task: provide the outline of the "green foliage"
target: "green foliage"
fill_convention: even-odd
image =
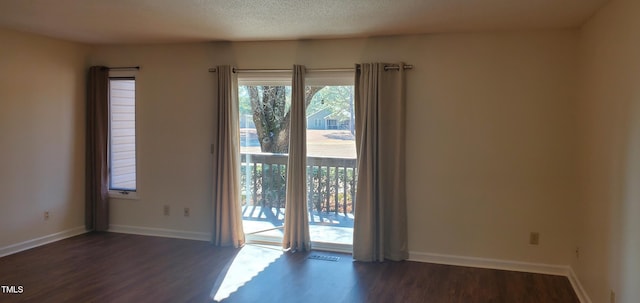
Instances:
[[[353,213],[353,206],[355,191],[355,170],[350,168],[309,166],[307,172],[308,207],[318,212]]]
[[[313,97],[307,108],[307,112],[308,114],[317,112],[325,108],[329,108],[333,113],[335,119],[341,120],[350,119],[350,114],[352,110],[353,99],[352,101],[353,93],[353,86],[326,86],[317,92]]]
[[[250,115],[251,113],[251,104],[247,86],[239,86],[238,89],[239,112],[240,116],[246,115]]]
[[[286,165],[255,163],[254,165],[243,163],[242,171],[248,164],[251,169],[251,175],[241,173],[241,191],[243,195],[242,205],[251,205],[262,206],[272,208],[284,208],[286,192]],[[245,196],[247,189],[251,191],[250,197]]]

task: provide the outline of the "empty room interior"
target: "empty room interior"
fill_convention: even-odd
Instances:
[[[538,297],[537,289],[554,286],[546,278],[567,286],[575,302],[631,303],[640,301],[640,30],[640,0],[449,1],[445,0],[269,1],[44,1],[1,0],[0,11],[0,301],[177,302],[181,301],[282,302],[557,302],[560,291]],[[404,106],[399,119],[382,118],[378,128],[401,125],[402,152],[394,159],[404,167],[395,183],[405,206],[399,225],[406,228],[403,254],[395,260],[354,261],[359,225],[365,221],[355,209],[366,204],[361,184],[369,179],[359,158],[370,153],[364,143],[360,100],[367,96],[359,84],[369,63],[388,63],[380,75],[401,74],[400,93]],[[109,171],[105,229],[87,225],[90,141],[90,78],[94,69],[108,75],[110,99],[115,100],[117,84],[131,90],[134,107],[131,140],[134,182],[116,186],[115,169]],[[292,116],[286,135],[290,157],[277,155],[277,133],[262,130],[252,99],[274,87],[292,95],[282,99]],[[311,236],[311,251],[283,252],[282,237],[289,240],[284,197],[292,194],[296,180],[307,188],[308,211],[302,210]],[[219,179],[228,145],[220,144],[224,128],[235,121],[230,143],[239,141],[236,158],[240,192],[233,199],[219,198],[225,184]],[[239,239],[219,242],[221,223],[233,221],[216,201],[232,201],[244,232]],[[224,68],[231,67],[231,107],[236,109],[230,124],[224,124],[221,96]],[[293,173],[300,145],[306,148],[307,182]],[[306,67],[306,91],[293,81],[300,65]],[[302,108],[294,101],[306,93],[308,104]],[[296,144],[297,133],[306,134],[306,143]],[[335,244],[319,238],[335,234]],[[397,174],[395,163],[382,169]],[[277,192],[266,194],[266,186],[279,187]],[[109,136],[109,153],[118,141]],[[308,130],[292,131],[304,122]],[[335,146],[349,145],[343,153]]]

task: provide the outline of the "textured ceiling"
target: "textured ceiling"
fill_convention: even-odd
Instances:
[[[226,40],[233,41],[260,40],[293,40],[300,39],[362,37],[387,35],[503,30],[567,28],[580,26],[608,0],[54,0],[0,0],[0,27],[16,29],[74,41],[90,43],[143,43]]]

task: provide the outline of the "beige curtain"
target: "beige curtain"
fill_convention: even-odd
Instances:
[[[299,250],[310,250],[310,240],[307,203],[306,170],[306,136],[305,93],[305,67],[300,65],[294,65],[293,70],[292,95],[290,111],[291,119],[290,124],[289,153],[287,173],[286,198],[284,228],[283,248],[294,251]]]
[[[213,196],[214,221],[213,236],[213,244],[219,246],[230,246],[239,247],[245,244],[245,238],[242,224],[240,200],[240,170],[238,104],[237,99],[237,80],[230,66],[217,66],[218,106],[218,123],[213,165],[214,165]]]
[[[87,83],[86,126],[86,169],[85,193],[86,197],[85,206],[85,225],[87,230],[104,231],[108,229],[109,225],[108,177],[107,155],[108,143],[108,116],[109,112],[108,103],[108,91],[109,87],[108,78],[108,68],[103,66],[94,66],[90,68]]]
[[[356,135],[358,171],[354,231],[353,256],[357,261],[403,260],[408,258],[405,179],[405,121],[404,76],[403,64],[399,64],[400,70],[384,70],[390,64],[372,63],[360,65],[356,72],[355,85]]]

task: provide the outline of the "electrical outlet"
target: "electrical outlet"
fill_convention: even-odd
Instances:
[[[184,210],[184,215],[185,217],[189,217],[190,215],[190,209],[187,207],[185,207]]]
[[[610,290],[610,303],[615,303],[616,301],[616,296],[614,291],[612,290]]]
[[[534,245],[539,245],[539,233],[537,232],[532,232],[530,233],[529,244]]]
[[[169,216],[170,214],[170,206],[168,205],[164,205],[163,210],[164,216]]]
[[[49,220],[50,216],[50,215],[49,211],[45,211],[44,214],[44,218],[45,222],[47,220]]]

